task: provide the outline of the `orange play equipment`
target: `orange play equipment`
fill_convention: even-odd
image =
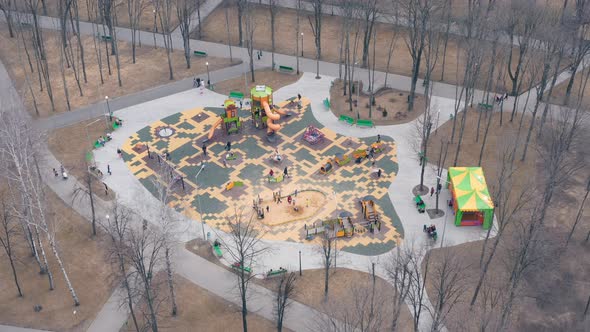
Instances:
[[[269,87],[262,84],[251,89],[251,111],[253,124],[257,128],[267,128],[267,139],[270,141],[274,141],[274,134],[281,129],[281,125],[275,122],[281,118],[281,115],[288,116],[288,114],[282,110],[272,107],[273,102],[272,89]]]
[[[241,126],[241,122],[238,115],[238,110],[234,101],[229,99],[224,102],[224,107],[225,113],[220,115],[220,117],[213,125],[209,132],[208,136],[208,140],[211,140],[214,135],[216,128],[223,124],[225,125],[225,130],[228,135],[233,133],[237,133]]]

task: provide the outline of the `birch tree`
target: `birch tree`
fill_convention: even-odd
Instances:
[[[0,244],[3,248],[10,265],[14,282],[18,292],[18,297],[23,297],[23,292],[19,283],[17,271],[15,265],[15,261],[18,259],[15,252],[18,248],[18,243],[16,237],[20,236],[20,231],[18,228],[18,223],[16,218],[12,214],[8,205],[7,192],[3,190],[0,194]]]
[[[271,37],[271,66],[272,70],[274,70],[276,65],[275,62],[275,28],[276,16],[279,9],[278,2],[278,0],[269,0],[268,4],[269,6],[270,21]]]
[[[313,9],[313,18],[310,16],[308,16],[308,20],[314,37],[314,43],[316,50],[316,79],[320,79],[319,70],[319,62],[321,58],[321,39],[322,27],[323,11],[323,7],[325,0],[311,0],[311,4]]]
[[[160,25],[163,37],[167,58],[168,65],[169,69],[169,79],[174,81],[174,76],[171,55],[173,48],[171,34],[171,17],[172,13],[171,4],[171,0],[162,0],[161,6],[158,6],[157,15],[159,18]]]
[[[249,58],[249,64],[251,76],[251,81],[255,83],[254,58],[254,45],[253,45],[255,29],[256,27],[254,18],[252,10],[250,4],[246,4],[243,12],[244,20],[244,28],[247,40],[246,41],[246,45],[247,51]]]
[[[184,54],[188,70],[191,66],[191,58],[190,35],[190,31],[192,14],[194,7],[192,1],[188,0],[178,0],[176,4],[176,12],[183,42]]]
[[[242,325],[242,331],[247,332],[248,330],[247,318],[248,312],[248,305],[249,286],[254,274],[246,271],[246,268],[249,268],[268,250],[261,241],[264,232],[257,227],[252,215],[248,217],[244,216],[241,211],[236,211],[234,216],[227,219],[229,230],[226,239],[221,239],[227,251],[229,257],[238,267],[236,274],[236,281],[240,296],[241,303]]]

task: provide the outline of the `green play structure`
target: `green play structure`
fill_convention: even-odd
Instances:
[[[483,171],[481,167],[451,167],[448,171],[448,187],[452,194],[452,199],[451,203],[455,212],[455,226],[470,226],[483,225],[483,229],[488,229],[493,225],[494,205],[489,193]]]

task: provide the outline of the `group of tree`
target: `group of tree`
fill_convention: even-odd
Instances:
[[[46,94],[52,111],[56,110],[56,102],[55,82],[60,82],[67,110],[71,110],[70,97],[73,92],[83,96],[88,88],[88,77],[96,75],[100,80],[101,85],[105,85],[105,78],[116,74],[117,83],[121,88],[127,79],[121,69],[122,64],[119,49],[120,43],[116,27],[122,25],[130,28],[131,60],[134,65],[137,60],[137,47],[146,47],[146,31],[141,32],[140,28],[150,26],[147,13],[153,11],[153,46],[163,45],[166,52],[170,80],[175,79],[171,55],[173,51],[172,32],[176,27],[176,22],[181,33],[187,69],[191,67],[191,48],[189,35],[193,26],[193,14],[197,11],[199,23],[201,1],[177,0],[127,0],[123,1],[107,0],[92,1],[88,0],[58,0],[49,4],[40,0],[24,0],[20,2],[9,0],[0,0],[0,8],[6,19],[10,37],[15,39],[22,69],[25,73],[25,84],[27,93],[31,95],[36,113],[39,114],[37,100],[41,94]],[[58,22],[58,39],[48,37],[52,34],[41,23],[41,17],[49,14],[55,16]],[[86,24],[90,24],[92,31],[92,41],[90,53],[86,37]],[[75,82],[75,92],[68,83],[73,78]],[[97,73],[87,73],[94,66]],[[58,67],[50,66],[51,62],[58,62]],[[123,25],[119,23],[121,19],[127,20]],[[47,51],[56,48],[59,52]],[[88,62],[97,65],[87,66]]]

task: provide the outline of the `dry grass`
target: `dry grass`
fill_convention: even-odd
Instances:
[[[47,243],[45,245],[50,267],[55,281],[55,289],[49,292],[47,277],[39,274],[39,268],[22,241],[19,244],[17,269],[20,283],[24,293],[24,298],[18,298],[6,256],[0,254],[0,262],[3,267],[0,271],[0,324],[58,331],[85,331],[112,292],[114,287],[113,272],[109,263],[105,257],[105,244],[100,241],[101,235],[97,238],[92,238],[90,224],[79,215],[65,205],[50,189],[46,190],[51,219],[57,222],[56,234],[61,256],[81,303],[80,307],[75,307],[62,275]],[[32,308],[39,303],[44,309],[36,314]]]
[[[586,108],[590,106],[590,84],[588,84],[590,80],[590,69],[586,69],[586,70],[576,73],[576,77],[574,79],[574,83],[571,90],[570,100],[570,104],[575,104],[579,99],[581,95],[582,98],[582,104]],[[569,81],[569,79],[564,82],[560,84],[555,86],[552,93],[551,102],[562,105],[565,101],[565,97],[567,88]]]
[[[514,121],[510,122],[510,113],[506,112],[502,114],[495,112],[492,117],[485,148],[484,154],[481,165],[484,171],[488,186],[492,187],[497,183],[500,157],[508,152],[512,151],[515,146],[516,138],[521,117],[515,117]],[[487,122],[484,113],[482,113],[479,136],[479,142],[476,142],[477,128],[480,112],[470,108],[467,114],[465,127],[457,166],[477,166]],[[526,174],[535,174],[538,166],[538,152],[535,146],[535,135],[533,135],[531,145],[527,153],[527,157],[524,162],[519,162],[523,149],[523,145],[530,122],[530,116],[526,115],[523,120],[521,133],[518,139],[520,144],[516,150],[515,164],[518,168],[515,174],[516,181],[514,191],[534,186],[533,179]],[[450,140],[452,130],[453,120],[446,122],[433,133],[429,141],[427,157],[430,163],[436,165],[439,156],[440,146]],[[454,144],[449,144],[448,151],[445,163],[445,168],[453,166],[457,148],[462,113],[458,113]],[[502,116],[504,125],[500,126],[500,116]]]
[[[369,294],[372,287],[372,277],[368,273],[342,268],[337,268],[332,270],[330,277],[330,283],[329,296],[326,302],[324,295],[324,269],[305,270],[300,278],[298,277],[293,299],[336,318],[341,319],[348,313],[353,313],[357,304],[361,297]],[[393,287],[386,281],[377,276],[375,286],[376,302],[380,304],[378,308],[382,316],[383,322],[382,329],[387,331],[391,324],[390,320],[392,309],[391,297],[393,293]],[[396,331],[410,331],[412,327],[412,319],[409,310],[404,306],[401,313]],[[278,278],[260,280],[256,279],[256,282],[271,290],[276,290]]]
[[[275,91],[283,87],[294,83],[298,81],[301,75],[287,74],[265,69],[255,71],[255,78],[256,82],[251,82],[251,77],[249,73],[247,77],[248,87],[247,91],[244,91],[245,89],[244,77],[242,76],[227,80],[215,83],[215,92],[227,95],[232,91],[241,91],[245,96],[249,95],[251,89],[258,85],[263,84],[271,87]]]
[[[72,176],[76,177],[81,185],[86,185],[85,179],[87,167],[85,156],[93,148],[92,143],[97,140],[100,135],[105,136],[106,132],[113,131],[109,128],[107,130],[104,118],[98,118],[81,122],[74,125],[53,130],[48,134],[48,145],[50,150]],[[93,192],[98,196],[104,200],[112,200],[115,196],[114,192],[110,189],[106,194],[103,182],[97,179],[93,182]],[[108,176],[106,166],[101,170],[105,176]],[[59,165],[55,165],[55,169],[59,170]],[[89,142],[87,136],[87,132],[91,142]],[[92,161],[87,164],[91,165]]]
[[[79,93],[72,68],[66,70],[66,78],[70,100],[71,110],[91,104],[104,101],[104,95],[112,98],[133,93],[170,82],[167,62],[166,51],[162,48],[155,49],[146,45],[136,50],[137,63],[133,64],[131,54],[131,44],[126,42],[118,42],[121,69],[122,87],[118,86],[115,56],[109,56],[112,76],[108,74],[108,68],[105,55],[105,43],[97,43],[100,50],[103,64],[102,74],[106,83],[101,85],[98,58],[95,50],[94,37],[84,35],[83,40],[88,83],[81,82],[83,97]],[[22,45],[14,39],[10,39],[5,25],[0,25],[0,42],[3,46],[0,50],[0,56],[10,75],[24,99],[27,109],[34,113],[33,99],[26,84],[26,79],[31,84],[39,111],[41,117],[51,116],[55,113],[67,111],[66,99],[60,72],[60,49],[58,41],[59,37],[55,31],[43,31],[43,37],[45,44],[55,103],[55,112],[51,112],[51,105],[46,90],[39,92],[39,86],[35,64],[33,66],[35,72],[31,73]],[[205,63],[209,61],[209,69],[213,71],[231,65],[229,59],[209,57],[205,58],[192,58],[190,71],[186,69],[186,64],[182,51],[177,51],[171,54],[175,79],[180,79],[197,75],[206,71]],[[70,36],[75,55],[77,51],[77,44],[74,36]],[[31,44],[27,41],[27,46],[34,64]],[[77,62],[77,67],[81,74],[81,64]]]
[[[242,330],[241,311],[240,307],[194,284],[180,276],[175,275],[175,280],[177,292],[177,297],[178,313],[176,317],[172,317],[168,311],[170,305],[167,300],[159,304],[163,312],[158,319],[158,330],[163,331],[236,331]],[[248,313],[248,328],[254,331],[275,331],[274,323],[254,313]],[[128,321],[122,328],[121,331],[135,331],[133,323],[130,317]],[[142,317],[138,317],[140,324],[144,324]],[[285,328],[284,331],[291,331]]]
[[[408,113],[407,106],[407,101],[408,93],[388,88],[378,90],[375,94],[376,105],[372,109],[372,117],[369,117],[369,95],[361,93],[358,100],[358,111],[360,119],[372,119],[376,125],[388,125],[406,123],[415,119],[425,111],[425,96],[416,94],[414,102],[414,110]],[[357,95],[353,94],[353,113],[350,112],[350,106],[348,102],[348,96],[343,95],[343,80],[335,80],[330,92],[330,96],[331,110],[336,116],[345,115],[357,118],[357,109],[354,105],[355,100],[357,100]],[[378,109],[384,108],[387,112],[385,117],[383,112]],[[363,86],[361,82],[361,91]]]
[[[80,21],[101,23],[101,19],[97,14],[97,1],[87,0],[78,0],[77,2]],[[143,1],[138,24],[138,29],[146,31],[154,31],[154,15],[153,11],[155,8],[152,1]],[[116,25],[120,27],[130,28],[131,27],[128,11],[128,1],[118,1],[115,9],[116,21]],[[44,0],[47,11],[47,16],[54,17],[59,17],[59,6],[60,0]],[[175,30],[179,23],[176,11],[175,1],[170,1],[171,6],[170,23],[171,30]],[[22,11],[28,12],[25,1],[16,1],[15,4]],[[43,15],[42,1],[39,1],[38,14]],[[161,31],[160,18],[158,15],[156,18],[158,30]],[[74,16],[74,8],[72,12]]]
[[[326,303],[324,296],[324,269],[304,270],[301,277],[297,276],[297,282],[293,299],[317,310],[339,318],[354,306],[358,299],[353,293],[371,289],[371,274],[344,268],[337,268],[332,270],[330,281],[329,299]],[[377,276],[376,283],[376,294],[382,294],[377,297],[376,304],[385,301],[384,305],[380,307],[381,313],[384,317],[384,326],[389,326],[392,307],[389,295],[393,293],[393,287],[386,281]],[[221,264],[212,252],[211,245],[200,240],[196,239],[185,244],[188,250],[216,264],[229,270],[225,265]],[[412,318],[408,308],[404,307],[401,313],[397,331],[410,331],[412,327]],[[273,291],[277,290],[277,283],[279,279],[275,277],[270,279],[252,279],[255,283]]]
[[[407,35],[407,30],[400,28],[395,28],[391,25],[379,23],[376,27],[376,70],[386,71],[390,40],[396,32],[397,36],[393,49],[389,72],[407,76],[411,76],[411,57],[405,42]],[[280,8],[276,17],[276,53],[295,55],[297,39],[296,32],[296,10]],[[326,15],[322,21],[322,60],[335,63],[339,63],[340,34],[344,31],[341,17]],[[462,81],[466,62],[465,52],[459,50],[463,41],[458,37],[451,37],[448,42],[444,64],[444,82],[455,84]],[[271,48],[270,18],[268,6],[252,5],[252,12],[255,22],[254,44],[257,49],[267,50],[266,57]],[[202,39],[209,41],[227,44],[227,34],[225,22],[225,9],[221,5],[210,14],[203,23]],[[315,58],[315,47],[313,41],[313,34],[309,25],[307,16],[313,14],[304,14],[300,20],[300,31],[304,34],[303,39],[304,56],[308,58]],[[443,73],[443,42],[441,37],[439,52],[439,57],[432,74],[432,80],[440,80]],[[489,55],[482,60],[481,72],[476,86],[483,88],[487,79],[487,70],[492,57]],[[511,86],[507,73],[507,66],[503,65],[506,74],[496,83],[494,89],[500,92],[507,91]],[[238,26],[233,23],[230,35],[232,45],[238,45]],[[237,22],[237,7],[233,5],[228,9],[230,22]],[[508,48],[504,47],[500,49],[496,58],[507,58]],[[357,59],[362,53],[362,37],[359,38],[357,53]],[[424,76],[426,60],[423,60],[420,77]],[[523,74],[525,80],[524,87],[528,86],[529,74]],[[482,46],[491,48],[490,43],[482,42]],[[512,47],[512,52],[517,56],[517,49]],[[350,41],[354,44],[354,31]],[[495,69],[496,77],[499,70]],[[512,65],[516,69],[516,62]]]

